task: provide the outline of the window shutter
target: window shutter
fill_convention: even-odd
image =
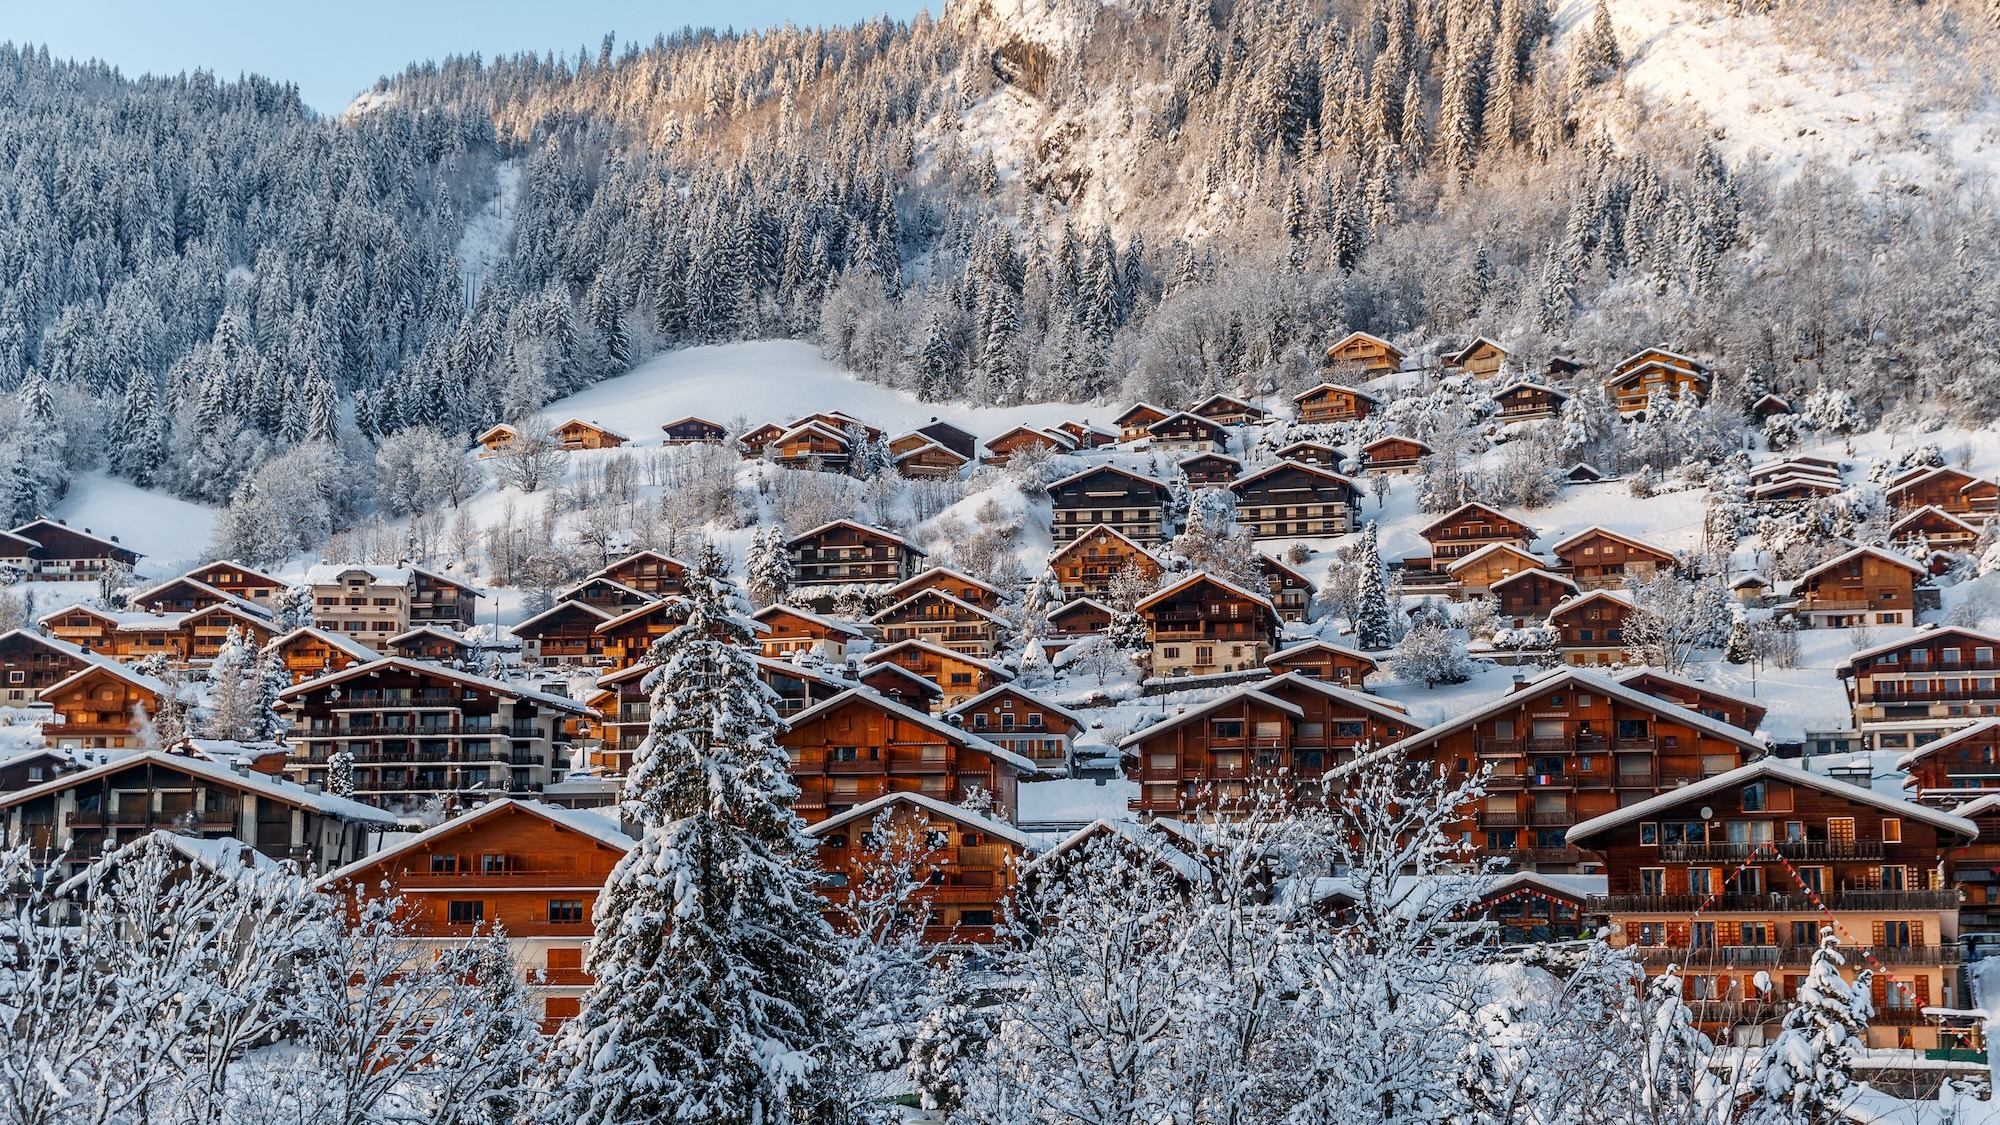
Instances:
[[[1925,944],[1923,922],[1920,920],[1910,921],[1910,939],[1911,945],[1920,947]]]
[[[1929,978],[1918,974],[1910,982],[1910,986],[1915,998],[1916,1005],[1920,1008],[1930,1006],[1929,984]]]
[[[1878,1012],[1886,1008],[1887,994],[1887,982],[1885,978],[1878,976],[1872,978],[1871,985],[1871,994],[1874,1006]]]
[[[1881,948],[1885,940],[1884,923],[1880,920],[1872,922],[1872,939],[1871,948]]]

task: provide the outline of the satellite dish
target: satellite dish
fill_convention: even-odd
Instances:
[[[1712,808],[1704,805],[1699,811],[1700,819],[1707,820],[1713,819],[1714,815]]]

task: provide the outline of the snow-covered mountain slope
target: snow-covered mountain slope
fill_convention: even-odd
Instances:
[[[1881,179],[1922,185],[1936,178],[1945,158],[1969,175],[2000,170],[2000,117],[1990,93],[1991,35],[1978,26],[1950,27],[1961,16],[1946,5],[1846,5],[1844,18],[1829,5],[1806,4],[1765,13],[1706,0],[1614,0],[1610,10],[1627,63],[1625,87],[1659,105],[1683,108],[1705,119],[1731,163],[1767,163],[1781,176],[1790,176],[1814,158],[1853,173],[1867,185]],[[1571,35],[1589,24],[1596,0],[1565,0],[1558,11],[1558,23]]]
[[[77,477],[50,515],[73,526],[92,529],[98,534],[119,536],[120,542],[143,554],[139,568],[141,574],[166,577],[209,559],[218,510],[137,486],[98,470]]]

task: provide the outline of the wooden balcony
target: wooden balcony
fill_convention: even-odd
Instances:
[[[1779,893],[1702,895],[1679,893],[1656,895],[1622,894],[1591,897],[1588,907],[1595,912],[1627,914],[1662,914],[1690,916],[1696,913],[1808,914],[1818,917],[1820,907],[1805,896]],[[1827,892],[1819,898],[1831,910],[1892,910],[1955,911],[1960,906],[1957,890],[1919,890],[1891,891],[1863,889]]]
[[[1760,855],[1771,857],[1770,862],[1777,862],[1775,855],[1796,861],[1879,861],[1885,857],[1885,845],[1880,841],[1861,840],[1844,842],[1821,840],[1804,841],[1774,841],[1762,843],[1729,843],[1663,844],[1660,848],[1660,861],[1671,863],[1738,863]]]
[[[1677,946],[1635,946],[1640,961],[1649,966],[1675,964],[1684,969],[1715,969],[1762,966],[1805,966],[1810,964],[1817,947],[1803,944],[1725,945],[1699,947]],[[1884,946],[1869,947],[1869,954],[1881,964],[1916,966],[1953,966],[1963,962],[1963,950],[1957,943],[1940,945]]]

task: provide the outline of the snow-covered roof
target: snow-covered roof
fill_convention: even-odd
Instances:
[[[642,549],[630,553],[610,563],[588,576],[588,578],[609,578],[612,572],[631,564],[643,561],[651,561],[667,563],[684,571],[692,568],[683,560],[656,550]]]
[[[1257,414],[1267,413],[1244,399],[1217,392],[1190,407],[1188,412],[1197,413],[1210,405],[1222,404]]]
[[[1127,419],[1145,412],[1151,412],[1164,418],[1172,412],[1141,400],[1114,417],[1114,421],[1123,427]]]
[[[40,527],[56,529],[73,536],[91,541],[116,551],[121,551],[143,557],[142,553],[134,551],[114,538],[97,535],[87,529],[74,527],[57,520],[40,518],[11,529],[9,534],[34,542],[38,548],[44,545],[38,540],[33,538],[33,529]]]
[[[112,660],[99,660],[40,691],[38,697],[44,699],[78,681],[98,673],[106,674],[160,697],[167,697],[172,693],[164,681]]]
[[[1382,400],[1370,393],[1348,385],[1329,382],[1322,382],[1292,397],[1295,403],[1328,391],[1338,391],[1347,393],[1366,401],[1378,403]]]
[[[1490,337],[1478,336],[1463,348],[1442,357],[1444,361],[1455,366],[1461,365],[1468,356],[1483,345],[1488,346],[1498,351],[1503,355],[1512,354],[1506,347]]]
[[[1571,611],[1593,600],[1601,599],[1610,600],[1629,608],[1634,604],[1629,590],[1606,588],[1598,588],[1583,592],[1557,603],[1550,611],[1551,617]]]
[[[1153,477],[1120,466],[1108,464],[1099,464],[1050,482],[1046,486],[1048,490],[1053,491],[1063,486],[1096,474],[1111,473],[1132,479],[1164,490],[1168,487],[1165,483]]]
[[[164,581],[131,596],[128,600],[131,604],[143,604],[153,600],[177,586],[191,586],[200,594],[212,596],[218,604],[227,605],[261,618],[268,618],[271,612],[265,607],[217,588],[190,575],[185,574]]]
[[[1373,440],[1359,447],[1364,454],[1368,451],[1391,442],[1403,442],[1417,447],[1427,453],[1432,451],[1431,447],[1426,443],[1416,438],[1407,435],[1397,434],[1391,434]]]
[[[1351,342],[1358,340],[1374,344],[1399,356],[1405,354],[1402,350],[1381,337],[1362,331],[1352,331],[1328,347],[1329,352],[1336,350]]]
[[[1765,757],[1724,773],[1715,775],[1577,824],[1566,831],[1566,842],[1573,846],[1583,839],[1657,815],[1661,812],[1714,793],[1725,792],[1747,782],[1767,777],[1897,813],[1897,815],[1975,840],[1979,832],[1973,821],[1797,767],[1775,757]]]
[[[1916,633],[1880,643],[1854,652],[1837,663],[1835,669],[1836,673],[1851,670],[1857,662],[1906,647],[1932,643],[1941,637],[1950,635],[1986,645],[2000,646],[2000,635],[1980,631],[1961,626],[1948,625],[1933,629],[1919,629]]]
[[[968,699],[947,711],[947,715],[961,714],[982,706],[990,700],[1001,695],[1012,695],[1022,699],[1041,709],[1060,715],[1082,729],[1088,729],[1090,722],[1076,712],[1032,693],[1013,683],[1003,683],[988,689]]]
[[[1564,538],[1551,546],[1550,550],[1559,557],[1565,549],[1581,544],[1585,540],[1594,536],[1601,536],[1627,545],[1671,558],[1672,552],[1634,536],[1599,525],[1593,525]]]
[[[861,657],[863,665],[880,664],[894,654],[908,648],[914,648],[944,658],[968,664],[999,677],[1012,679],[1012,675],[1007,669],[995,663],[942,647],[919,638],[912,638],[870,651]]]
[[[307,568],[303,582],[314,585],[328,585],[339,584],[343,576],[357,572],[366,574],[371,585],[408,587],[413,581],[412,568],[366,564],[316,564]]]
[[[1564,392],[1531,378],[1521,378],[1512,381],[1492,392],[1490,397],[1496,400],[1514,391],[1524,389],[1546,393],[1558,400],[1567,400],[1570,396]]]
[[[1383,720],[1417,726],[1417,722],[1401,705],[1364,692],[1298,672],[1286,672],[1256,685],[1267,693],[1281,686],[1294,686],[1346,704]]]
[[[1900,770],[1909,770],[1920,760],[1931,753],[1948,748],[1962,742],[1988,734],[2000,728],[2000,718],[1986,717],[1947,735],[1920,746],[1898,757],[1895,766]],[[1910,778],[1905,781],[1905,786],[1913,786],[1916,779]]]
[[[1108,524],[1096,524],[1083,531],[1074,539],[1059,548],[1050,556],[1049,564],[1052,569],[1057,562],[1073,551],[1080,549],[1085,541],[1097,536],[1111,537],[1123,543],[1138,555],[1157,560],[1148,549]]]
[[[600,585],[608,586],[619,592],[632,595],[647,600],[656,600],[654,595],[630,585],[599,570],[554,595],[557,604],[565,601],[580,600],[576,595],[589,587]]]
[[[1240,468],[1243,462],[1239,459],[1220,452],[1212,451],[1204,451],[1183,458],[1176,463],[1183,468],[1197,462],[1210,461],[1221,461]]]
[[[1361,651],[1316,638],[1275,651],[1263,660],[1267,666],[1298,658],[1310,651],[1324,651],[1351,659],[1365,662],[1372,667],[1380,668],[1380,662],[1374,657]]]
[[[364,663],[380,659],[380,653],[355,639],[312,626],[299,626],[267,642],[262,651],[272,651],[282,648],[301,636],[308,636],[328,646],[345,652]]]
[[[1710,683],[1693,679],[1657,668],[1641,665],[1614,672],[1612,678],[1622,683],[1643,679],[1651,679],[1685,688],[1690,691],[1708,695],[1745,706],[1752,709],[1762,709],[1765,705],[1758,700],[1719,688]]]
[[[915,710],[867,688],[850,688],[831,698],[814,705],[791,717],[788,721],[794,730],[807,722],[856,702],[879,708],[897,717],[916,724],[968,749],[987,754],[1014,767],[1019,774],[1032,775],[1039,769],[1032,761],[929,714]]]
[[[1896,536],[1904,527],[1922,520],[1941,520],[1956,526],[1967,533],[1977,535],[1981,531],[1978,527],[1957,516],[1933,505],[1926,505],[1912,511],[1892,524],[1889,530],[1890,537]]]
[[[538,801],[501,797],[452,818],[334,871],[321,878],[318,886],[332,887],[361,872],[404,854],[420,849],[439,839],[511,810],[537,815],[559,826],[579,833],[607,846],[628,852],[637,842],[620,829],[615,821],[598,813],[559,807]]]
[[[352,679],[372,676],[385,671],[402,670],[421,676],[442,678],[484,689],[508,697],[531,701],[541,706],[580,715],[592,714],[591,708],[571,698],[460,670],[398,656],[387,656],[359,665],[331,672],[287,687],[278,694],[280,699],[294,698]]]
[[[923,569],[911,577],[890,587],[885,596],[893,598],[900,596],[902,591],[942,576],[947,576],[985,591],[997,597],[1002,593],[997,587],[949,566],[937,566]]]
[[[823,533],[838,527],[845,527],[887,540],[902,547],[917,555],[927,557],[927,553],[910,541],[887,530],[847,519],[836,519],[813,528],[786,541],[787,547],[816,537]]]
[[[963,464],[970,460],[964,455],[943,445],[934,439],[926,437],[922,444],[914,446],[894,455],[895,461],[900,462],[925,454],[938,453],[944,454]]]
[[[1902,568],[1920,576],[1927,573],[1923,566],[1901,555],[1871,545],[1862,545],[1847,551],[1801,574],[1794,586],[1802,585],[1810,579],[1858,557],[1869,556]]]
[[[308,808],[336,818],[388,825],[398,823],[398,816],[352,799],[311,791],[297,783],[193,756],[175,755],[156,750],[143,750],[9,794],[0,794],[0,808],[6,808],[38,797],[77,786],[135,765],[153,764],[181,771],[202,779],[231,786],[298,807]]]
[[[1149,432],[1167,426],[1171,423],[1184,422],[1202,429],[1219,433],[1226,429],[1221,424],[1189,411],[1177,411],[1148,425]]]
[[[1546,562],[1534,553],[1520,547],[1514,541],[1502,541],[1486,544],[1467,554],[1451,561],[1446,566],[1447,572],[1455,573],[1462,568],[1467,567],[1496,554],[1504,554],[1516,556],[1530,560],[1533,565],[1539,566]]]
[[[1175,843],[1173,839],[1186,839],[1176,831],[1162,827],[1169,822],[1162,819],[1144,825],[1131,821],[1100,818],[1073,832],[1022,867],[1023,875],[1049,864],[1059,857],[1070,853],[1098,836],[1110,836],[1129,843],[1144,854],[1166,866],[1176,874],[1192,883],[1206,883],[1210,874],[1202,863]]]
[[[110,658],[89,651],[73,643],[54,636],[27,629],[16,628],[0,635],[0,644],[15,639],[20,639],[44,648],[50,651],[88,663],[113,662]]]
[[[944,590],[936,587],[927,587],[900,600],[871,616],[870,621],[876,623],[883,622],[886,618],[912,603],[928,598],[939,599],[956,608],[979,618],[991,621],[999,621],[995,615]]]
[[[612,620],[616,615],[604,609],[586,602],[565,599],[515,624],[509,631],[521,636],[523,630],[529,629],[548,618],[578,612],[594,617],[601,623]],[[644,606],[635,608],[651,608],[660,603],[650,602]]]
[[[1261,681],[1256,684],[1240,687],[1218,698],[1181,709],[1175,715],[1137,730],[1121,738],[1117,744],[1122,749],[1140,744],[1158,735],[1178,728],[1220,710],[1246,702],[1256,702],[1300,719],[1304,719],[1304,709],[1298,705],[1269,694],[1263,689],[1269,681]]]
[[[853,637],[864,636],[863,630],[856,624],[825,616],[788,603],[774,603],[752,614],[752,619],[763,623],[768,616],[788,615],[818,626],[830,633]]]
[[[1670,350],[1661,344],[1651,347],[1645,348],[1628,356],[1613,366],[1612,371],[1623,373],[1628,367],[1637,366],[1643,367],[1646,362],[1661,362],[1661,360],[1648,360],[1647,357],[1657,355],[1667,361],[1679,361],[1680,365],[1686,369],[1697,373],[1706,372],[1709,366],[1693,358]]]
[[[482,443],[503,437],[518,436],[520,431],[513,424],[502,422],[489,427],[474,438],[475,442]]]
[[[1993,790],[1978,798],[1961,804],[1950,810],[1952,815],[1968,820],[2000,810],[2000,790]]]
[[[1578,588],[1572,579],[1540,568],[1534,567],[1512,573],[1495,580],[1490,585],[1490,589],[1497,590],[1504,586],[1536,576],[1574,591]]]
[[[469,644],[465,638],[456,632],[430,624],[420,624],[390,638],[385,643],[392,645],[404,642],[428,637],[448,641],[457,645]]]
[[[616,614],[611,615],[594,627],[593,632],[602,633],[612,631],[632,622],[682,604],[684,600],[677,597],[669,597],[632,607]]]
[[[840,827],[859,821],[872,822],[873,817],[889,806],[899,804],[911,806],[937,818],[942,818],[975,828],[984,833],[1007,841],[1024,850],[1032,846],[1029,838],[1013,826],[997,819],[917,792],[899,791],[886,794],[807,827],[808,836],[822,837]]]
[[[1266,571],[1266,578],[1270,577],[1268,572],[1274,571],[1283,576],[1287,576],[1297,581],[1309,594],[1317,591],[1317,584],[1297,569],[1282,562],[1272,556],[1259,551],[1256,555],[1260,569]]]
[[[1111,616],[1114,612],[1111,607],[1088,596],[1080,595],[1049,611],[1047,617],[1052,621],[1071,612],[1089,608]]]
[[[1434,531],[1454,521],[1469,512],[1483,512],[1497,519],[1517,524],[1526,529],[1526,537],[1531,540],[1538,537],[1533,528],[1528,526],[1525,521],[1509,515],[1490,505],[1479,502],[1467,502],[1441,516],[1419,529],[1418,534],[1427,538]]]
[[[573,426],[593,430],[603,434],[623,440],[630,440],[628,436],[595,422],[575,417],[571,417],[551,428],[549,434],[554,435]]]
[[[1134,610],[1140,611],[1180,591],[1190,585],[1202,581],[1207,581],[1264,607],[1275,615],[1275,608],[1267,596],[1261,593],[1253,592],[1229,580],[1205,571],[1197,571],[1157,591],[1138,603]]]
[[[1351,489],[1356,487],[1352,480],[1322,466],[1291,460],[1281,460],[1236,479],[1231,485],[1232,490],[1239,489],[1274,473],[1288,469],[1297,470],[1344,485]]]

